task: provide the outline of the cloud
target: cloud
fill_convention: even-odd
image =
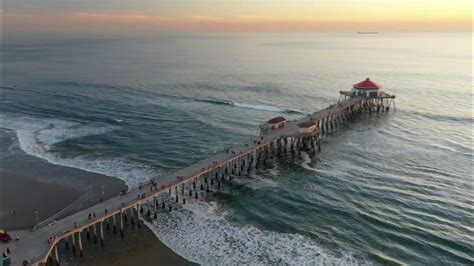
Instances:
[[[363,16],[300,16],[284,16],[249,14],[240,14],[228,16],[193,15],[169,16],[138,13],[112,13],[90,12],[79,12],[52,14],[11,13],[7,12],[2,14],[4,31],[49,32],[68,32],[72,31],[95,32],[127,32],[180,31],[346,31],[375,30],[379,31],[390,30],[471,30],[471,19],[462,17],[439,20],[429,17],[423,17],[415,16],[398,18],[394,17],[372,16],[367,17]]]

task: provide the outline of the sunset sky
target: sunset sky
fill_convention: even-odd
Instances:
[[[220,0],[3,0],[2,13],[2,24],[4,32],[127,32],[182,31],[472,31],[472,5],[470,0],[299,0],[258,0],[254,1]]]

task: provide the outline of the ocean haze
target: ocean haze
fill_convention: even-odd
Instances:
[[[294,119],[324,108],[337,101],[339,92],[368,77],[382,84],[387,92],[396,94],[396,109],[388,113],[360,116],[324,138],[319,163],[314,164],[303,154],[302,158],[284,156],[268,167],[238,180],[202,201],[192,202],[170,214],[161,212],[156,222],[149,225],[160,240],[181,256],[200,264],[339,263],[344,264],[383,263],[434,264],[473,264],[472,161],[472,58],[471,33],[383,33],[374,35],[293,33],[243,34],[169,34],[127,37],[23,38],[7,39],[2,46],[1,128],[8,132],[24,154],[43,159],[45,166],[56,164],[117,177],[132,187],[152,176],[158,176],[188,165],[258,134],[260,123],[278,115]]]

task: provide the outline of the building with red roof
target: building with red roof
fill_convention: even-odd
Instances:
[[[354,84],[352,90],[352,94],[358,96],[380,96],[383,90],[383,87],[379,84],[371,80],[369,79],[371,78],[366,78],[365,80],[358,83]]]
[[[279,117],[275,117],[269,120],[265,123],[260,125],[261,130],[264,131],[270,130],[273,129],[277,129],[285,127],[287,121],[286,118],[285,118],[281,116],[277,116]]]
[[[306,134],[313,134],[317,133],[317,126],[315,122],[313,121],[306,121],[298,124],[298,129],[299,133]]]
[[[283,117],[281,116],[277,116],[279,117],[275,117],[267,121],[266,123],[270,129],[274,129],[283,128],[285,125],[287,120]]]

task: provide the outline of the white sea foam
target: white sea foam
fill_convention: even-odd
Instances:
[[[77,124],[79,123],[60,122],[55,124],[50,124],[50,126],[46,128],[40,129],[37,131],[36,138],[39,141],[43,144],[47,145],[51,145],[62,142],[66,140],[84,137],[87,136],[100,135],[113,130],[117,129],[117,127],[109,126],[105,126],[99,127]]]
[[[310,165],[312,161],[308,154],[306,152],[302,151],[301,152],[301,156],[303,160],[303,162],[301,164],[302,167],[308,170],[318,172],[319,170],[314,168]]]
[[[256,173],[251,173],[251,174],[243,178],[236,178],[232,181],[235,183],[243,185],[254,190],[257,190],[265,188],[273,188],[278,187],[278,182],[274,179],[265,177],[260,175]]]
[[[314,240],[299,234],[289,234],[263,230],[251,225],[244,225],[232,223],[226,219],[227,212],[220,210],[216,202],[198,201],[191,201],[170,213],[166,212],[159,212],[158,219],[147,225],[163,243],[180,255],[188,260],[204,265],[265,265],[269,264],[314,265],[358,265],[357,260],[350,254],[334,255],[322,249]]]
[[[125,181],[129,187],[133,187],[152,176],[157,174],[157,170],[147,165],[124,158],[101,158],[91,154],[86,154],[75,157],[66,157],[50,151],[52,145],[71,139],[103,134],[110,131],[118,129],[118,127],[85,125],[81,123],[61,120],[57,119],[42,119],[27,117],[9,117],[2,114],[0,117],[1,122],[0,126],[15,131],[19,142],[20,147],[25,153],[45,160],[53,164],[74,168],[119,178]]]
[[[310,157],[307,153],[302,151],[301,154],[303,161],[300,166],[308,170],[321,174],[332,176],[346,176],[347,174],[346,172],[339,169],[335,169],[330,166],[329,164],[322,162],[318,160],[317,162],[318,168],[315,168],[312,164],[314,163],[313,162]]]
[[[236,102],[232,102],[232,106],[233,105],[237,107],[252,109],[266,111],[272,112],[289,113],[295,113],[304,114],[304,112],[300,110],[296,109],[292,109],[279,107],[275,106],[258,104],[253,104]]]
[[[271,112],[288,113],[292,113],[305,114],[304,112],[298,109],[295,109],[275,106],[262,104],[245,103],[228,100],[215,99],[211,98],[209,99],[194,99],[197,101],[215,104],[224,105],[228,105],[243,108],[258,110]]]

